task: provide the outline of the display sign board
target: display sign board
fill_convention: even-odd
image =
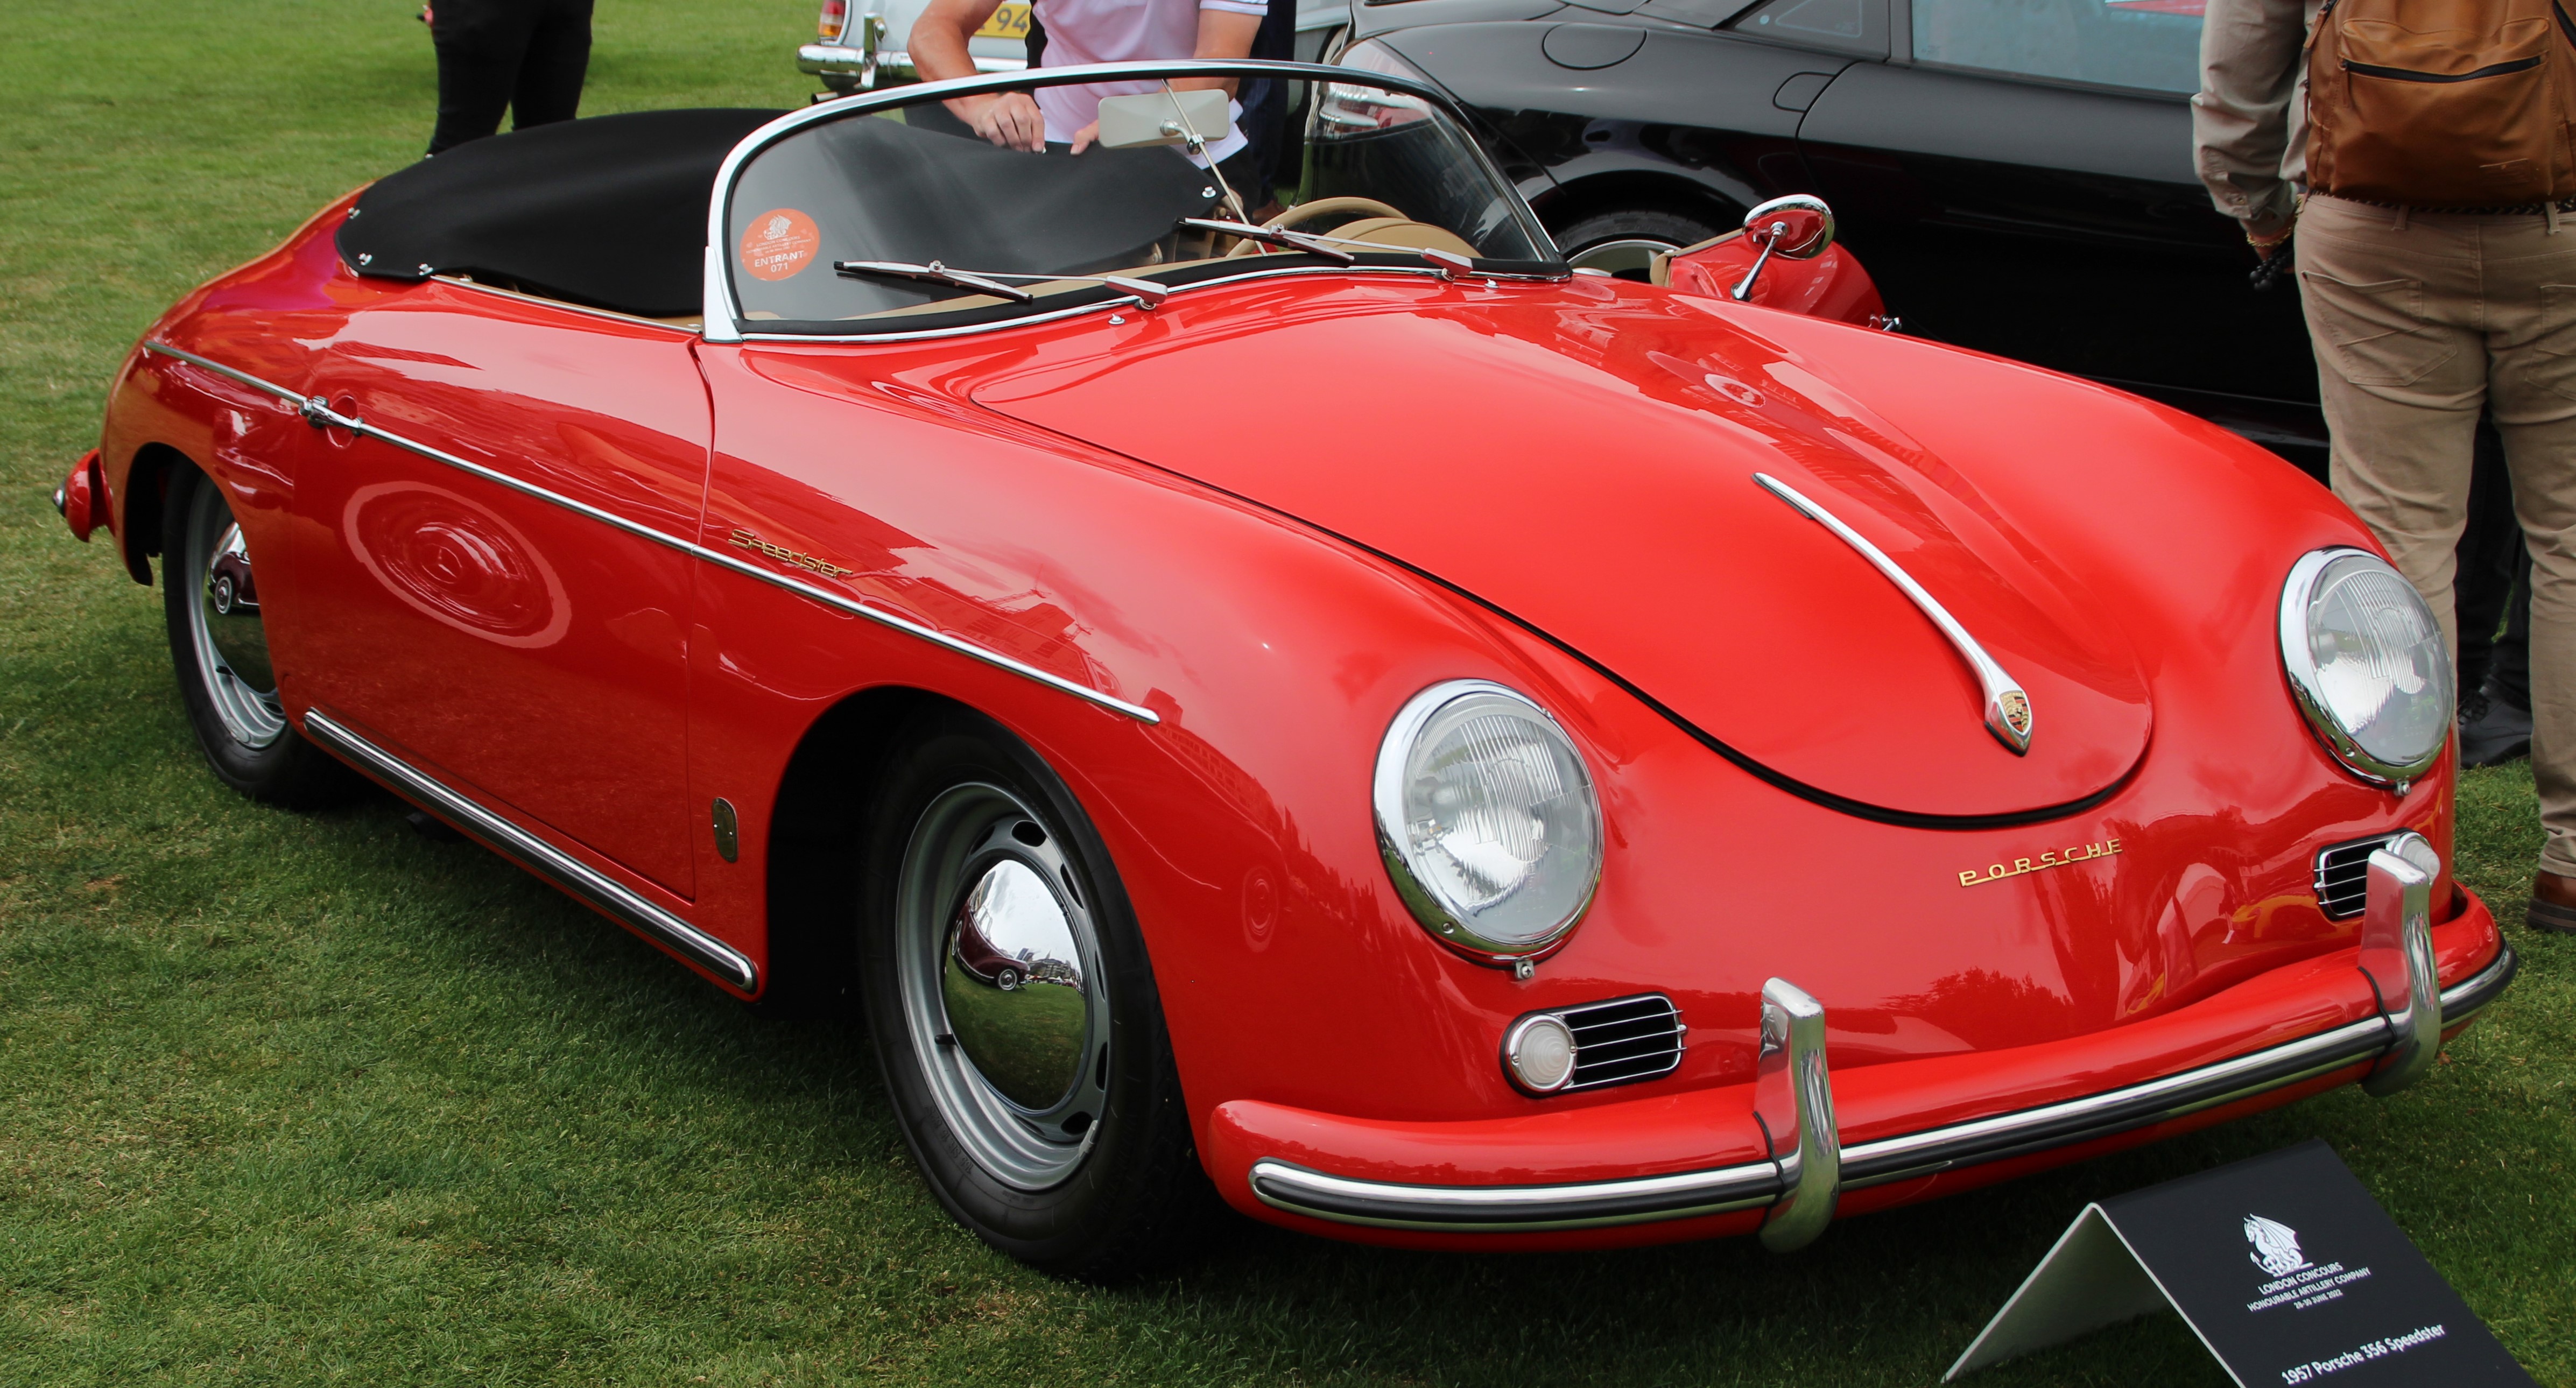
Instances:
[[[1946,1376],[1946,1380],[2167,1306],[2180,1314],[2241,1388],[2283,1385],[2530,1385],[2532,1381],[2323,1141],[2311,1142],[2089,1205]]]

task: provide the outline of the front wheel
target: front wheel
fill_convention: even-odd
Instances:
[[[178,683],[195,737],[219,779],[249,797],[292,808],[313,808],[346,798],[358,785],[355,774],[297,733],[283,713],[249,546],[220,487],[192,466],[175,468],[163,509],[163,578],[166,624]]]
[[[1043,1269],[1094,1281],[1146,1271],[1186,1251],[1217,1206],[1196,1156],[1143,939],[1105,849],[1069,792],[1037,756],[989,719],[955,710],[925,717],[898,741],[871,813],[859,957],[866,1016],[896,1114],[930,1187],[953,1216],[998,1250]]]

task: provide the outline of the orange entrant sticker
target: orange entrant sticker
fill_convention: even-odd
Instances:
[[[782,207],[756,216],[740,242],[739,257],[742,268],[754,278],[766,281],[784,280],[798,273],[814,260],[819,244],[819,231],[815,222],[803,212]]]

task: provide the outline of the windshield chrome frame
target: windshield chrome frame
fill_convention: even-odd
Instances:
[[[721,253],[730,240],[726,216],[740,175],[750,160],[785,137],[818,123],[861,116],[886,108],[1027,86],[1041,73],[1046,84],[1211,76],[1347,82],[1384,88],[1428,101],[1453,123],[1473,157],[1510,201],[1525,227],[1553,250],[1542,223],[1473,135],[1473,126],[1450,98],[1429,83],[1400,76],[1329,65],[1278,61],[1192,59],[1079,65],[959,78],[852,94],[790,112],[746,135],[725,157],[713,182],[708,213],[701,339],[714,343],[739,343],[752,336],[764,341],[860,342],[913,340],[1019,327],[1132,304],[1132,299],[1115,297],[1075,307],[941,329],[843,335],[756,333],[740,315],[729,259]],[[1318,267],[1299,265],[1172,286],[1175,293],[1275,274],[1311,272]],[[1331,266],[1339,274],[1417,274],[1410,266]]]

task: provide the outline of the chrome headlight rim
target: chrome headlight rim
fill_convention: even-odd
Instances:
[[[1607,845],[1598,839],[1580,899],[1546,933],[1524,942],[1490,939],[1459,918],[1416,874],[1406,849],[1404,794],[1405,767],[1417,739],[1438,713],[1461,698],[1495,695],[1528,711],[1540,725],[1562,741],[1579,776],[1597,830],[1603,827],[1596,782],[1579,746],[1544,706],[1517,690],[1487,679],[1458,679],[1439,682],[1414,695],[1398,712],[1381,742],[1374,766],[1371,801],[1381,856],[1399,897],[1431,938],[1476,963],[1508,968],[1540,961],[1561,949],[1586,915],[1598,891]]]
[[[2279,608],[2278,647],[2293,698],[2310,729],[2334,759],[2354,776],[2372,785],[2403,790],[2437,764],[2452,742],[2447,732],[2424,755],[2409,762],[2391,762],[2368,751],[2338,717],[2324,691],[2310,641],[2308,610],[2318,578],[2335,562],[2356,557],[2397,572],[2382,556],[2357,546],[2337,545],[2311,550],[2294,563],[2284,583]],[[2452,715],[2456,717],[2456,694],[2454,690]]]

